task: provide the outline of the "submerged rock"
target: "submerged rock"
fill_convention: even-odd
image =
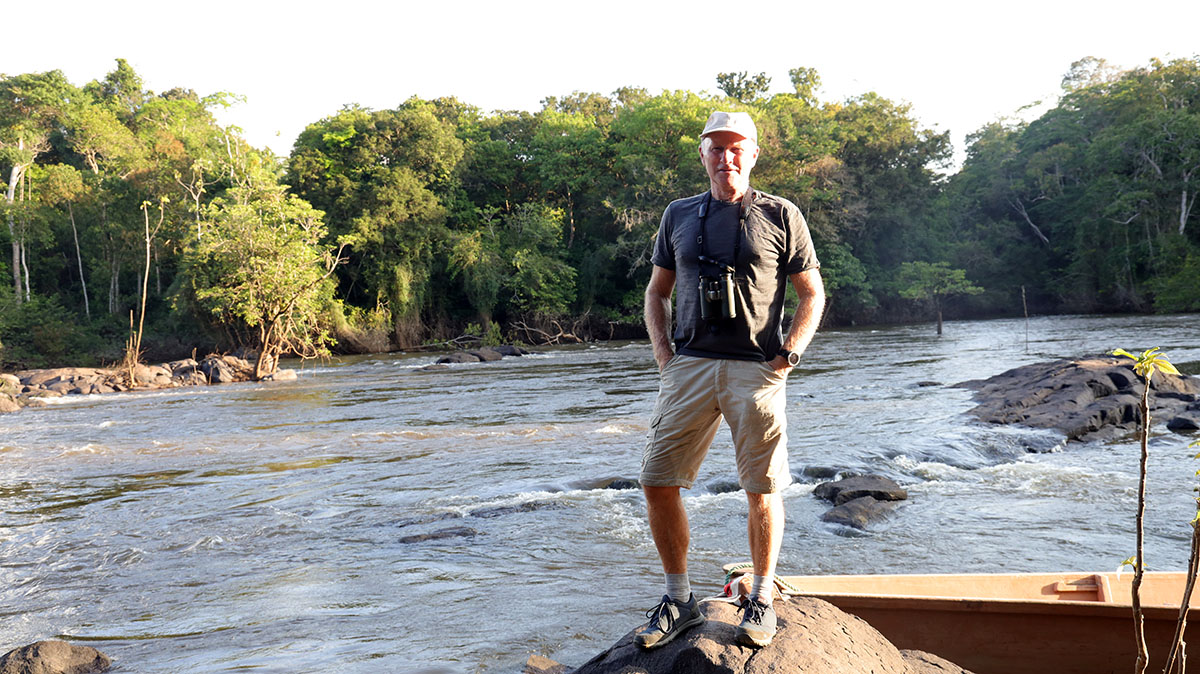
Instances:
[[[564,504],[558,501],[546,500],[540,501],[529,501],[510,506],[501,506],[477,509],[469,512],[470,516],[481,518],[492,518],[517,513],[531,512],[541,510],[555,510],[565,508]]]
[[[522,671],[522,674],[566,674],[571,670],[568,666],[558,663],[543,656],[537,655],[530,655]]]
[[[475,536],[479,533],[472,528],[466,527],[448,527],[431,532],[420,534],[415,534],[401,537],[398,542],[402,544],[407,544],[455,538],[470,538]]]
[[[882,501],[869,496],[862,496],[837,505],[822,515],[822,521],[851,527],[857,529],[864,530],[872,523],[885,519],[895,509],[895,503],[891,501]]]
[[[1021,366],[987,379],[962,382],[955,386],[974,390],[978,406],[970,412],[985,422],[1002,424],[1014,424],[1059,430],[1070,439],[1088,440],[1108,434],[1135,430],[1140,422],[1139,405],[1144,386],[1130,359],[1105,355],[1077,360],[1060,360]],[[1170,419],[1200,398],[1200,378],[1157,372],[1151,382],[1151,419]]]
[[[529,353],[520,347],[512,345],[499,345],[490,347],[482,347],[478,349],[458,351],[448,354],[437,359],[434,364],[457,364],[481,362],[494,362],[508,356],[522,356]]]
[[[262,378],[262,381],[294,381],[298,379],[298,376],[295,370],[291,369],[281,369]]]
[[[436,364],[456,364],[480,362],[480,358],[472,353],[460,351],[438,358]]]
[[[107,671],[111,665],[111,659],[96,649],[91,647],[74,645],[63,641],[48,640],[15,649],[0,657],[0,674],[89,674]]]
[[[962,668],[940,670],[930,668],[937,663],[951,664],[939,658],[916,652],[902,653],[876,630],[864,621],[816,598],[798,597],[775,603],[779,630],[772,643],[760,650],[735,643],[734,635],[740,616],[736,606],[722,602],[703,602],[700,606],[707,619],[705,623],[689,630],[671,642],[654,650],[644,651],[633,644],[636,629],[623,637],[614,645],[575,670],[574,674],[743,674],[774,672],[861,674],[933,674],[937,672],[964,673]],[[557,664],[541,659],[535,672],[558,672],[546,666]]]

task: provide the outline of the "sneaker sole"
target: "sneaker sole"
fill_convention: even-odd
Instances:
[[[701,614],[688,622],[677,625],[676,629],[659,640],[649,645],[639,643],[635,637],[635,643],[644,650],[651,650],[665,645],[690,628],[705,622],[705,616]]]
[[[739,628],[736,635],[736,641],[744,645],[755,647],[763,647],[770,644],[773,639],[773,635],[766,636],[762,638],[757,638],[747,631],[744,631]]]

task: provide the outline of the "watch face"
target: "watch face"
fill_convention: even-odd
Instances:
[[[800,355],[795,352],[789,352],[787,359],[790,366],[794,367],[798,365],[800,361]]]

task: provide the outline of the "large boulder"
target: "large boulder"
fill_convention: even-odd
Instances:
[[[107,671],[111,665],[111,659],[93,647],[74,645],[63,641],[48,640],[15,649],[0,657],[0,674],[89,674]]]
[[[1132,359],[1104,355],[1076,360],[1057,360],[1018,367],[987,379],[962,382],[955,386],[973,390],[978,405],[970,412],[984,421],[1001,424],[1015,423],[1037,428],[1058,429],[1070,439],[1090,439],[1134,430],[1141,421],[1139,407],[1144,385],[1141,379],[1134,371]],[[1151,384],[1151,419],[1171,419],[1200,398],[1200,378],[1160,372],[1154,375]]]
[[[882,476],[874,475],[862,475],[820,484],[815,487],[813,492],[814,496],[827,500],[837,505],[866,496],[882,501],[895,501],[906,500],[908,496],[906,490],[893,480]]]
[[[85,378],[105,374],[106,371],[89,368],[54,368],[38,370],[27,370],[16,374],[26,386],[47,388],[56,383],[73,381],[79,378]]]
[[[890,515],[895,506],[895,501],[907,500],[908,492],[892,479],[876,475],[860,475],[820,484],[815,487],[813,492],[814,496],[830,501],[835,506],[821,516],[822,521],[843,525],[858,529],[866,529],[868,525],[882,520]]]
[[[475,354],[463,351],[459,351],[437,359],[436,364],[457,364],[481,362],[481,359]]]
[[[914,654],[905,655],[866,622],[817,598],[798,597],[775,602],[779,630],[771,644],[758,650],[735,643],[735,628],[741,618],[736,606],[722,602],[703,602],[700,606],[707,619],[705,623],[689,630],[668,644],[651,651],[640,650],[632,641],[637,630],[631,631],[614,645],[575,670],[574,674],[754,674],[760,673],[865,674],[933,674],[940,670],[930,668],[930,663],[946,661],[932,656],[924,659]],[[541,661],[541,671],[554,671],[547,662]],[[965,671],[958,668],[943,670],[959,674]]]
[[[483,347],[479,349],[466,352],[477,357],[482,362],[491,362],[501,360],[504,356],[497,350],[490,347]]]
[[[1188,432],[1200,430],[1200,412],[1184,412],[1174,417],[1167,422],[1167,429],[1178,432]]]
[[[22,384],[20,379],[16,376],[11,374],[0,373],[0,394],[5,394],[13,396],[18,395],[21,391]]]
[[[209,383],[227,383],[241,381],[247,381],[253,378],[254,366],[244,359],[230,355],[220,355],[212,354],[207,356],[199,363],[198,368],[205,376]]]
[[[13,412],[19,410],[21,406],[14,397],[6,393],[0,393],[0,413]]]

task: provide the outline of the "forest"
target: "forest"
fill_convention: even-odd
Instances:
[[[791,92],[771,95],[765,74],[719,73],[717,94],[623,88],[608,94],[581,92],[545,97],[541,111],[485,111],[456,98],[409,99],[386,111],[350,105],[307,126],[286,158],[247,144],[237,128],[218,125],[213,111],[239,102],[233,93],[149,92],[124,59],[102,80],[75,85],[59,71],[0,76],[0,244],[0,369],[114,363],[123,357],[172,358],[200,349],[257,351],[273,358],[411,349],[469,337],[495,342],[645,337],[640,315],[652,244],[662,210],[671,200],[703,191],[708,183],[697,156],[698,134],[712,109],[747,110],[757,122],[762,150],[751,184],[796,202],[810,223],[829,297],[825,326],[940,318],[1062,313],[1200,311],[1200,228],[1193,213],[1200,172],[1200,56],[1120,71],[1091,56],[1072,64],[1055,103],[1033,121],[995,121],[969,135],[964,165],[952,168],[950,135],[923,128],[907,105],[868,92],[840,101],[819,100],[820,74],[803,66],[790,71]]]

